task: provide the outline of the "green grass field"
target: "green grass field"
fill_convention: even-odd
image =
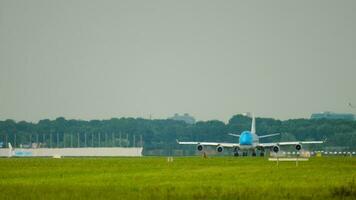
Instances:
[[[275,162],[270,162],[265,158],[247,158],[217,157],[204,159],[200,157],[184,157],[174,158],[174,163],[168,163],[166,157],[144,157],[140,158],[65,158],[61,159],[43,158],[0,158],[0,199],[244,199],[356,199],[356,158],[343,157],[313,158],[306,162],[300,162],[297,168],[294,162],[281,162],[278,167]]]

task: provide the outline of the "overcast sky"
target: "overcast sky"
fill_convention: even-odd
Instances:
[[[356,103],[356,1],[326,0],[221,1],[195,0],[182,1],[128,0],[98,1],[0,0],[0,120],[9,119],[35,121],[46,118],[54,119],[61,116],[71,119],[106,119],[114,117],[142,117],[165,118],[177,113],[189,113],[200,120],[217,119],[227,121],[233,114],[250,111],[259,116],[283,119],[309,117],[312,112],[328,111],[341,112],[356,112],[347,106],[348,102]]]

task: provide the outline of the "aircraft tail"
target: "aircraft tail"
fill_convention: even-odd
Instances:
[[[13,149],[12,145],[10,144],[12,143],[8,143],[8,147],[11,152]]]
[[[255,122],[255,118],[253,114],[252,115],[252,122],[251,129],[251,133],[256,134],[256,129]]]
[[[11,144],[12,143],[8,143],[9,153],[8,157],[12,157],[13,155],[13,148]]]

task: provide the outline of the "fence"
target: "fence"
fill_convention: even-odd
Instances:
[[[4,145],[1,147],[8,147],[8,143],[11,143],[13,147],[18,148],[69,148],[92,147],[143,147],[143,140],[142,135],[133,135],[125,133],[78,133],[74,134],[58,133],[34,134],[16,134],[7,134],[0,136],[0,142]]]

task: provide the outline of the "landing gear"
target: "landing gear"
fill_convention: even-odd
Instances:
[[[236,147],[234,149],[234,156],[237,157],[239,156],[239,149],[240,148]]]
[[[248,155],[248,153],[247,152],[243,152],[243,155],[244,157]]]
[[[253,158],[254,157],[256,157],[256,152],[254,150],[252,153]]]
[[[260,153],[260,157],[264,157],[264,152],[262,150]]]

